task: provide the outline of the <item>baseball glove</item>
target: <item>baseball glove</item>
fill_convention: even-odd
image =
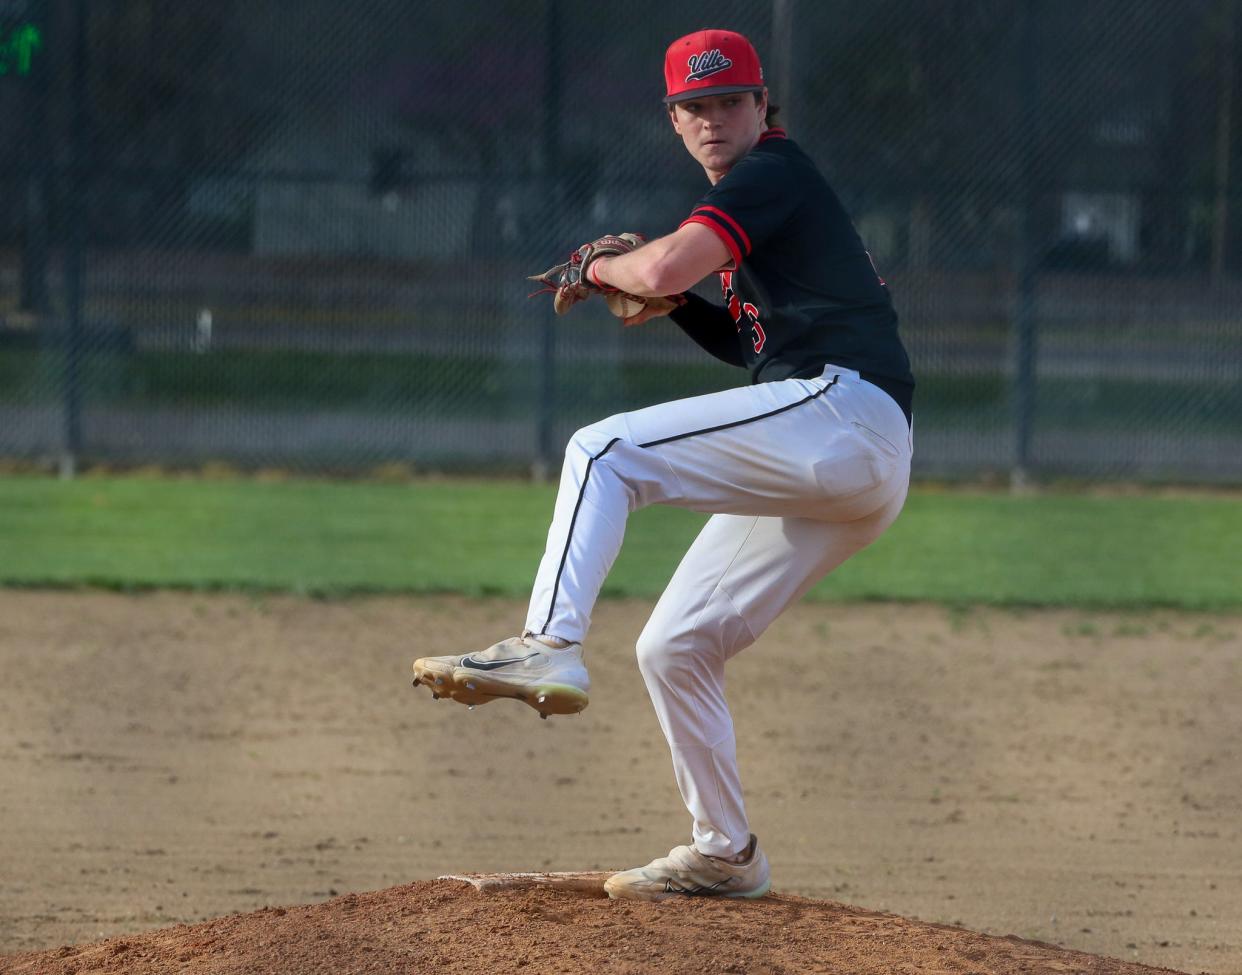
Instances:
[[[625,233],[617,235],[606,235],[581,246],[571,254],[568,260],[528,279],[546,285],[544,289],[535,293],[553,292],[554,309],[557,315],[563,315],[575,304],[588,298],[594,293],[603,294],[611,312],[623,320],[634,316],[649,307],[658,314],[666,314],[682,302],[674,298],[653,298],[631,295],[614,288],[602,287],[592,282],[588,274],[591,263],[599,257],[627,254],[647,242],[640,234]]]

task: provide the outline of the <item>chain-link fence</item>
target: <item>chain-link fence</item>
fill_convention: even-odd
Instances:
[[[275,465],[308,471],[363,469],[397,461],[420,467],[553,465],[574,427],[620,410],[745,382],[744,374],[707,358],[668,321],[625,330],[592,302],[559,321],[523,280],[586,239],[628,229],[656,235],[673,230],[707,187],[702,173],[673,136],[661,106],[663,49],[672,38],[707,25],[743,30],[756,42],[789,133],[816,158],[851,211],[893,293],[916,375],[917,474],[961,478],[1000,473],[1194,481],[1242,480],[1242,213],[1236,178],[1242,146],[1235,0],[904,0],[571,4],[562,0],[430,4],[397,0],[218,0],[0,0],[0,456],[42,460]]]

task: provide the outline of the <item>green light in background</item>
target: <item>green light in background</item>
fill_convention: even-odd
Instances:
[[[0,27],[0,76],[12,73],[21,76],[29,75],[35,55],[43,46],[43,36],[39,28],[30,22],[16,25],[6,36],[4,30]]]

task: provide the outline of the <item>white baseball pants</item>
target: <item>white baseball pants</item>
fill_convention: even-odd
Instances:
[[[692,816],[694,847],[708,855],[727,856],[745,849],[750,834],[737,767],[733,726],[724,693],[724,662],[755,641],[777,615],[829,572],[880,536],[899,514],[908,486],[913,437],[903,413],[889,395],[849,370],[830,365],[819,378],[757,384],[620,414],[579,430],[569,442],[548,543],[535,580],[526,629],[581,643],[599,590],[619,551],[628,513],[650,504],[668,504],[714,514],[682,560],[638,641],[638,662],[670,749],[678,786]]]

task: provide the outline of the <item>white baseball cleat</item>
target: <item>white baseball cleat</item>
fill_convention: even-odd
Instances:
[[[673,849],[667,857],[656,859],[646,866],[615,874],[604,883],[609,897],[655,901],[681,896],[717,896],[733,898],[759,898],[770,890],[770,870],[766,857],[758,845],[757,837],[751,835],[746,859],[739,863],[702,854],[691,846],[680,846]]]
[[[487,703],[498,698],[511,698],[523,701],[546,717],[550,714],[573,714],[581,711],[588,705],[589,677],[583,661],[582,646],[576,643],[557,649],[531,635],[507,639],[476,653],[421,658],[414,661],[415,686],[422,684],[430,688],[434,698],[446,697],[469,706]]]

